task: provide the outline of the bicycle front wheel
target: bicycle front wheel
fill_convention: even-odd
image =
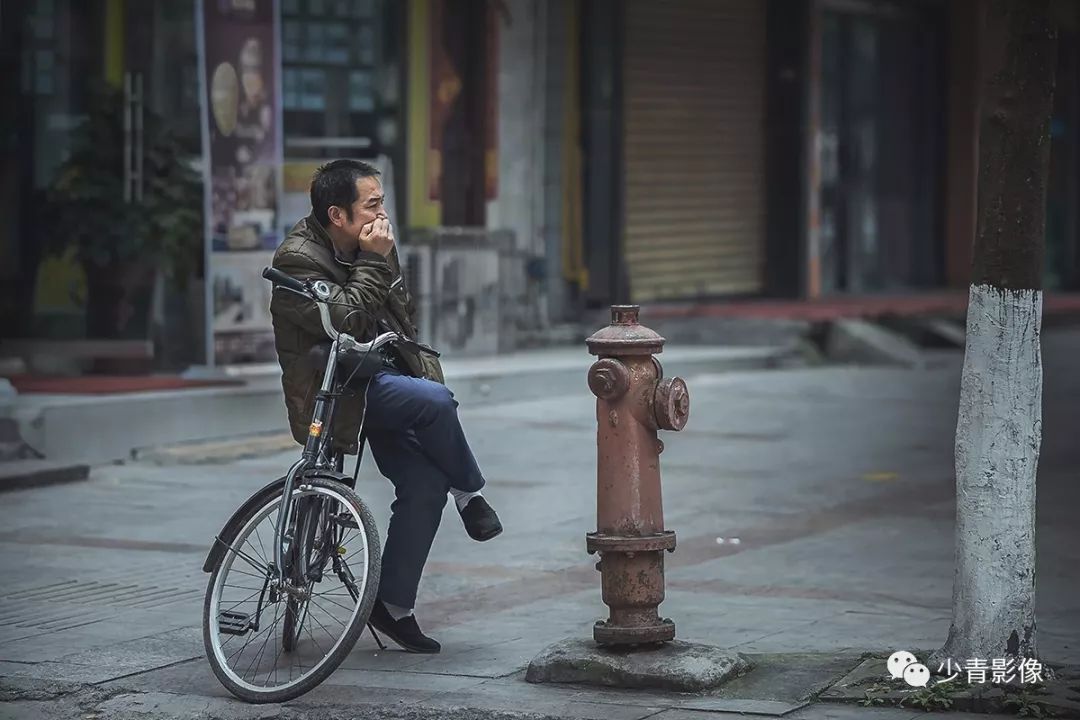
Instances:
[[[283,579],[272,573],[274,529],[282,502],[281,494],[252,510],[241,522],[241,529],[212,571],[204,604],[203,633],[207,658],[216,676],[233,695],[253,703],[283,702],[305,694],[327,678],[349,653],[367,623],[377,593],[381,559],[378,531],[371,513],[355,493],[340,483],[319,479],[300,481],[291,498],[302,532],[294,532]],[[300,572],[292,563],[302,555],[306,560]]]

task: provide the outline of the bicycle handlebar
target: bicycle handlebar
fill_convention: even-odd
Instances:
[[[275,268],[268,266],[263,269],[262,276],[275,284],[283,286],[291,290],[307,294],[308,290],[304,283],[290,276]]]
[[[405,337],[395,332],[384,332],[368,343],[359,343],[350,336],[336,331],[331,322],[325,297],[319,297],[318,284],[313,288],[310,283],[305,283],[271,266],[266,266],[261,275],[275,284],[309,297],[318,305],[324,330],[329,338],[344,341],[343,350],[367,352],[389,343],[400,343],[413,346],[421,352],[440,358],[440,353],[429,346],[416,340]],[[325,283],[323,283],[323,293],[327,293]]]

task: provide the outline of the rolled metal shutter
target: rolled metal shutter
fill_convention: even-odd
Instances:
[[[634,302],[756,292],[763,286],[765,214],[765,3],[761,0],[629,0],[626,7],[624,65],[624,138],[625,198],[624,249]]]

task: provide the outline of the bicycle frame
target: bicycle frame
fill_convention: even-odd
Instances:
[[[284,486],[282,506],[275,529],[273,566],[267,569],[271,578],[280,583],[284,583],[284,560],[287,543],[296,539],[287,536],[295,504],[291,500],[298,476],[311,469],[326,469],[330,462],[328,454],[332,446],[332,425],[337,397],[343,392],[343,384],[338,382],[337,376],[339,352],[372,352],[389,343],[406,342],[437,357],[438,353],[429,347],[393,332],[384,332],[368,343],[359,343],[355,338],[334,328],[328,308],[331,296],[330,287],[325,281],[302,281],[292,278],[273,268],[264,268],[263,277],[272,281],[278,287],[316,302],[324,332],[332,341],[320,389],[317,394],[308,433],[301,458],[289,469]],[[306,558],[301,558],[301,577],[307,575]]]
[[[338,357],[342,351],[358,351],[363,347],[367,348],[365,352],[371,352],[398,338],[396,333],[383,333],[369,343],[359,344],[353,337],[334,328],[327,305],[330,298],[330,289],[325,281],[305,284],[307,292],[302,292],[286,286],[279,286],[317,303],[324,332],[332,341],[323,375],[322,385],[317,393],[308,434],[301,458],[289,469],[283,491],[283,500],[275,530],[273,567],[268,570],[280,583],[284,581],[284,561],[287,543],[296,539],[287,536],[295,505],[291,500],[297,477],[311,469],[327,469],[330,464],[329,453],[332,441],[332,424],[337,398],[343,390],[343,385],[337,381]],[[300,552],[299,576],[307,576],[306,558]]]
[[[282,574],[286,543],[294,540],[287,535],[295,503],[289,501],[295,488],[297,476],[312,468],[324,469],[330,465],[328,453],[332,439],[332,424],[336,402],[340,389],[336,384],[337,359],[341,341],[336,336],[332,342],[320,389],[317,394],[309,431],[301,458],[290,468],[283,492],[283,501],[275,531],[274,556],[274,568],[270,571],[283,580]],[[301,574],[306,574],[306,560],[300,553]]]

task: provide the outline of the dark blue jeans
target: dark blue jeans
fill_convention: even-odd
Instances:
[[[471,492],[481,490],[485,482],[464,434],[457,413],[458,404],[450,390],[441,384],[392,372],[382,372],[372,378],[367,389],[364,433],[380,472],[394,484],[396,497],[391,506],[392,513],[383,553],[379,596],[384,602],[407,608],[414,608],[419,581],[438,527],[450,488]]]

